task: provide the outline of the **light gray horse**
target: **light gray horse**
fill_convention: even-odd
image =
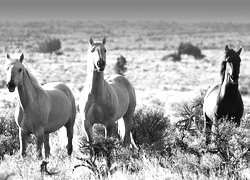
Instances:
[[[73,128],[75,121],[76,112],[75,101],[74,97],[70,89],[65,85],[61,83],[49,83],[43,86],[40,85],[37,80],[27,67],[23,63],[24,55],[22,54],[19,59],[12,59],[7,53],[7,58],[5,64],[5,69],[7,76],[7,86],[10,92],[14,92],[16,87],[18,91],[18,104],[15,115],[16,122],[19,127],[20,149],[21,155],[26,155],[27,138],[32,132],[36,137],[37,141],[37,145],[38,157],[41,158],[42,154],[41,150],[44,142],[45,148],[45,156],[48,157],[50,153],[49,138],[49,133],[53,132],[57,130],[63,126],[65,126],[67,130],[68,142],[67,148],[68,150],[68,154],[71,155],[73,147],[72,148]]]
[[[89,48],[87,54],[87,75],[82,94],[80,101],[80,110],[82,115],[83,121],[83,125],[89,142],[92,143],[93,141],[93,137],[92,126],[96,123],[102,124],[106,127],[106,131],[105,136],[111,137],[115,134],[116,126],[115,122],[123,117],[125,128],[125,132],[124,141],[127,146],[131,145],[135,148],[137,148],[132,137],[131,131],[132,127],[133,115],[136,105],[136,97],[134,89],[130,82],[124,76],[116,75],[112,75],[105,78],[104,75],[104,71],[106,64],[106,50],[105,46],[106,42],[106,38],[103,38],[102,42],[95,43],[91,37],[89,40]]]

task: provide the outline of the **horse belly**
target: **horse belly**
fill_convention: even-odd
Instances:
[[[49,113],[48,122],[45,127],[45,132],[48,133],[54,132],[60,128],[65,125],[70,118],[72,113],[72,105],[70,99],[63,93],[59,93],[56,95],[51,96],[51,108]]]
[[[126,88],[129,88],[127,87],[126,87],[121,84],[117,83],[118,84],[113,84],[110,86],[113,91],[113,97],[111,101],[115,111],[114,116],[115,121],[119,119],[124,116],[126,112],[127,112],[129,107],[132,103],[131,104],[132,99],[135,99],[135,97],[131,97],[133,88],[132,90],[131,88],[131,93],[129,93],[130,90]],[[133,103],[136,104],[136,102]]]

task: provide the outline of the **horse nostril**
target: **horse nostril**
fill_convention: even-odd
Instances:
[[[232,75],[232,79],[236,80],[240,77],[238,75]]]
[[[7,88],[15,88],[15,86],[14,82],[11,81],[6,84]]]

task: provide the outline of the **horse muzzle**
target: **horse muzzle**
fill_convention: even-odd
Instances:
[[[7,88],[8,88],[9,92],[14,92],[15,91],[15,87],[16,87],[14,83],[12,82],[10,82],[6,84]]]
[[[230,75],[230,80],[231,84],[238,84],[238,78],[234,78],[231,76]]]
[[[97,70],[100,71],[104,71],[105,67],[106,64],[104,60],[99,60],[97,63]]]
[[[104,71],[104,66],[103,68],[100,68],[97,70],[101,72]]]

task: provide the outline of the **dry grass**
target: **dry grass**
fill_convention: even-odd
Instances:
[[[237,48],[243,44],[242,61],[240,77],[240,88],[244,93],[243,100],[246,105],[250,103],[249,88],[249,75],[250,63],[248,57],[250,56],[249,47],[250,38],[249,34],[250,24],[225,24],[209,23],[187,24],[160,22],[73,22],[59,22],[30,22],[26,23],[6,22],[0,22],[1,46],[0,44],[1,59],[0,68],[2,68],[5,59],[6,53],[24,53],[26,63],[40,75],[41,82],[62,81],[71,87],[78,103],[80,91],[86,76],[86,62],[85,58],[89,35],[98,38],[107,36],[107,65],[106,74],[114,73],[114,66],[118,57],[123,56],[127,59],[125,76],[132,82],[136,90],[138,105],[153,105],[164,108],[165,115],[170,116],[176,112],[171,106],[176,103],[196,97],[197,92],[207,89],[211,84],[220,82],[219,71],[225,44],[233,44]],[[192,169],[197,164],[197,158],[182,151],[176,151],[176,159],[160,159],[157,154],[149,154],[143,151],[138,158],[131,159],[130,163],[140,167],[139,171],[133,172],[129,171],[125,168],[121,168],[107,178],[109,179],[223,179],[226,175],[218,176],[216,171],[211,171],[209,177],[202,171]],[[44,179],[93,179],[97,177],[87,168],[81,167],[73,171],[75,165],[80,163],[78,159],[79,151],[75,150],[71,160],[67,159],[65,147],[61,147],[56,132],[51,141],[52,156],[49,160],[48,169],[59,173],[52,176],[44,175]],[[5,175],[15,173],[8,179],[43,179],[40,170],[40,162],[34,156],[34,148],[32,143],[29,147],[29,158],[22,159],[16,152],[13,156],[6,155],[4,160],[0,162],[0,166],[9,168],[0,168],[0,178],[4,179]],[[174,52],[181,42],[189,42],[200,47],[205,58],[197,61],[192,56],[182,56],[182,62],[162,61],[163,57]],[[53,55],[51,59],[49,55],[36,52],[39,42],[49,36],[61,39],[63,54],[59,56]],[[0,111],[6,110],[14,100],[14,94],[9,93],[4,86],[5,74],[0,70]],[[208,155],[203,157],[203,163],[213,164],[219,160],[217,156]],[[248,167],[240,171],[242,177],[249,176]],[[78,114],[77,120],[79,128],[81,119]],[[249,120],[249,110],[244,117]],[[77,129],[77,136],[82,132]],[[177,167],[170,166],[173,162]],[[122,162],[116,162],[122,166]],[[97,162],[102,163],[101,159]]]

